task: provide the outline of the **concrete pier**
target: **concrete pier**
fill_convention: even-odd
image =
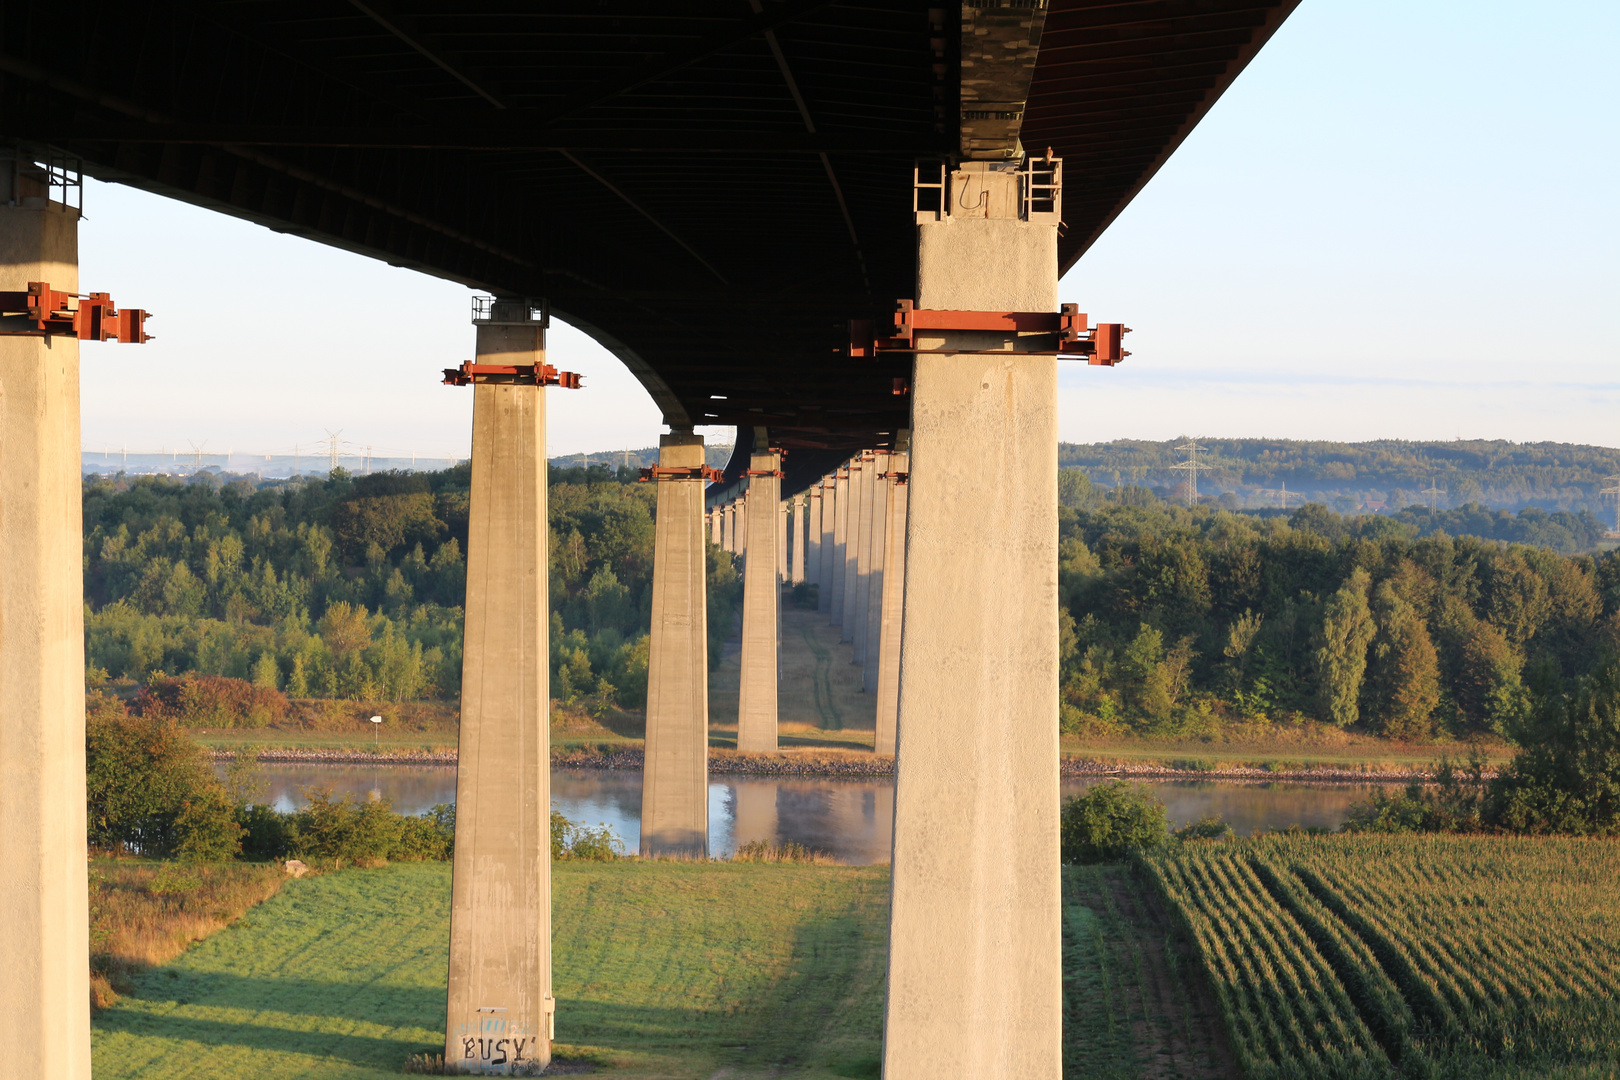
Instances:
[[[708,515],[708,523],[711,531],[710,540],[716,546],[723,546],[723,532],[722,528],[723,514],[721,510],[717,509]]]
[[[756,752],[778,750],[778,681],[779,591],[775,560],[778,525],[779,457],[766,452],[751,454],[747,512],[746,536],[749,547],[745,560],[737,744],[739,750]],[[765,446],[764,430],[759,428],[755,446]]]
[[[778,584],[786,584],[790,579],[790,572],[788,560],[789,516],[789,505],[785,500],[777,504],[777,548],[776,555]]]
[[[891,456],[886,450],[874,453],[872,496],[870,502],[870,536],[867,548],[868,562],[866,593],[866,618],[863,639],[863,690],[868,693],[876,693],[879,679],[884,580],[887,550],[886,524],[891,483],[887,477]]]
[[[872,579],[872,553],[874,538],[874,507],[878,490],[876,478],[878,467],[877,456],[871,452],[862,454],[858,501],[859,511],[859,529],[856,550],[855,602],[851,616],[853,625],[850,636],[854,647],[851,663],[860,666],[866,665]]]
[[[902,633],[908,484],[897,476],[888,486],[885,522],[885,561],[881,594],[881,616],[877,668],[875,753],[888,755],[895,752],[898,711],[898,680]],[[909,432],[903,432],[896,438],[896,451],[889,457],[889,472],[897,474],[906,474],[908,463]]]
[[[834,498],[832,542],[826,566],[831,585],[828,614],[832,625],[842,627],[844,616],[847,536],[850,513],[850,475],[846,466],[841,466],[834,477],[833,494]]]
[[[467,1070],[511,1074],[549,1064],[554,1008],[551,987],[547,563],[547,488],[544,390],[533,385],[483,383],[474,386],[468,560],[445,1060]],[[544,363],[544,329],[534,325],[477,325],[477,360],[485,364],[523,365]]]
[[[690,477],[658,477],[650,636],[640,848],[642,855],[676,854],[706,856],[708,832],[708,682],[706,600],[706,547],[703,533],[704,451],[703,438],[684,429],[661,437],[659,465],[694,471]]]
[[[863,463],[859,456],[849,463],[847,480],[848,508],[844,523],[845,538],[840,550],[842,558],[842,571],[841,604],[836,620],[841,630],[840,641],[846,643],[854,642],[858,608],[860,531],[862,518],[862,496],[864,492],[862,481]]]
[[[1007,352],[996,355],[918,353],[914,367],[903,640],[901,647],[892,896],[883,1071],[885,1080],[931,1080],[943,1076],[996,1080],[1059,1080],[1061,1073],[1061,957],[1058,822],[1057,431],[1055,358]],[[1018,177],[1011,163],[969,162],[951,174],[944,220],[918,226],[918,308],[974,311],[1057,311],[1057,225],[1021,221]],[[1010,340],[996,332],[919,332],[918,349],[1006,350]]]
[[[807,518],[806,537],[806,555],[804,569],[806,582],[819,585],[820,581],[821,527],[822,513],[825,501],[819,480],[806,495]]]
[[[819,538],[817,563],[818,571],[818,614],[827,615],[831,621],[831,601],[834,590],[834,574],[836,503],[836,482],[833,474],[823,478],[821,486],[821,530]]]
[[[808,494],[795,495],[792,501],[790,551],[790,566],[789,583],[800,584],[806,581],[807,564],[806,555],[806,526],[808,506],[810,499]]]
[[[79,341],[71,336],[0,336],[0,868],[0,956],[5,960],[0,995],[0,1076],[84,1080],[91,1076],[84,710],[84,657],[79,385]],[[19,177],[10,158],[0,158],[0,290],[23,291],[34,280],[71,293],[78,291],[77,211],[49,201],[47,189],[24,169]]]

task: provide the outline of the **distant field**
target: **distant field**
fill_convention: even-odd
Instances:
[[[1220,1006],[1242,1074],[1252,1080],[1384,1077],[1613,1077],[1620,1052],[1620,845],[1604,840],[1430,837],[1274,837],[1261,840],[1184,848],[1145,860],[1149,872],[1189,929]]]

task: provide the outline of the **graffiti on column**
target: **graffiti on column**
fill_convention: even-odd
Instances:
[[[535,1024],[517,1022],[497,1017],[481,1018],[476,1024],[461,1024],[457,1033],[461,1049],[461,1068],[473,1071],[505,1071],[524,1076],[539,1069],[536,1053],[540,1045]]]

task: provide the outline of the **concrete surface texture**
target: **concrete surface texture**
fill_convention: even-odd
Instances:
[[[699,478],[658,479],[651,615],[640,847],[642,854],[707,855],[708,828],[707,758],[708,742],[706,550],[702,525],[704,479]],[[660,465],[673,468],[700,468],[704,463],[703,437],[687,432],[677,432],[660,437]]]
[[[778,657],[780,592],[776,568],[777,531],[781,519],[778,509],[779,478],[773,474],[779,469],[777,454],[751,454],[749,489],[746,501],[748,519],[746,536],[751,550],[745,562],[738,714],[738,749],[745,751],[775,751],[778,747]]]
[[[716,546],[721,546],[723,542],[722,526],[723,516],[721,511],[717,509],[708,514],[708,519],[711,531],[710,538],[712,543]]]
[[[895,480],[888,487],[885,520],[885,565],[882,585],[875,714],[875,753],[892,755],[895,750],[898,710],[898,680],[902,633],[908,484]],[[896,452],[890,455],[890,472],[904,474],[908,468],[909,431],[897,433]]]
[[[474,390],[467,584],[445,1059],[463,1068],[502,1073],[549,1063],[554,1003],[551,993],[548,674],[545,391],[532,385],[480,384]],[[480,362],[518,365],[544,362],[543,331],[534,326],[477,326],[477,351]]]
[[[1005,352],[996,355],[918,354],[914,368],[903,640],[901,649],[893,882],[883,1070],[885,1080],[970,1076],[982,1080],[1059,1080],[1061,1073],[1061,954],[1059,893],[1056,566],[1056,358]],[[918,306],[928,310],[1057,311],[1056,227],[1019,221],[1017,177],[1010,164],[968,163],[951,175],[947,219],[918,227]],[[1007,350],[1010,341],[998,333],[920,333],[919,349]]]
[[[859,606],[859,559],[864,487],[862,483],[862,475],[865,470],[861,460],[858,456],[848,465],[848,511],[845,526],[845,539],[841,549],[843,568],[842,603],[838,621],[842,641],[852,644],[855,638],[856,617]]]
[[[831,585],[830,605],[828,611],[831,624],[842,629],[844,613],[844,598],[846,578],[846,558],[847,536],[850,513],[850,475],[846,466],[841,466],[835,475],[833,491],[834,500],[832,542],[828,560],[825,564]]]
[[[886,521],[891,481],[886,478],[891,455],[885,450],[874,453],[872,492],[870,503],[870,535],[867,547],[868,565],[867,575],[865,631],[862,638],[863,654],[860,661],[863,669],[863,689],[869,693],[876,693],[878,679],[882,613],[882,593],[886,561]]]
[[[84,663],[78,339],[72,337],[0,336],[0,868],[0,953],[6,968],[0,983],[0,1076],[88,1080],[91,1074],[84,717]],[[71,293],[78,291],[77,211],[55,204],[24,175],[13,192],[13,162],[0,159],[0,290],[22,291],[34,280]]]

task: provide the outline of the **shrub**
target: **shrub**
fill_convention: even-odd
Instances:
[[[1062,860],[1067,863],[1091,863],[1123,859],[1132,848],[1150,849],[1163,845],[1169,837],[1168,822],[1164,805],[1145,784],[1116,780],[1095,786],[1083,795],[1067,800],[1061,809],[1060,830]]]
[[[142,716],[171,719],[187,727],[263,727],[284,719],[290,706],[286,695],[272,687],[256,685],[249,681],[221,676],[186,674],[175,678],[159,675],[149,681],[137,698],[136,709]]]
[[[1207,815],[1179,829],[1173,831],[1172,835],[1176,840],[1184,842],[1198,840],[1225,840],[1234,838],[1236,834],[1231,825],[1225,822],[1217,815]]]
[[[609,825],[603,824],[594,829],[572,821],[554,808],[550,815],[551,831],[551,848],[553,860],[577,859],[591,861],[610,861],[625,854],[625,845]]]
[[[88,841],[94,846],[111,849],[122,848],[157,859],[176,855],[201,861],[234,855],[240,835],[228,796],[216,778],[200,747],[170,719],[121,716],[100,702],[86,722],[86,775]]]

